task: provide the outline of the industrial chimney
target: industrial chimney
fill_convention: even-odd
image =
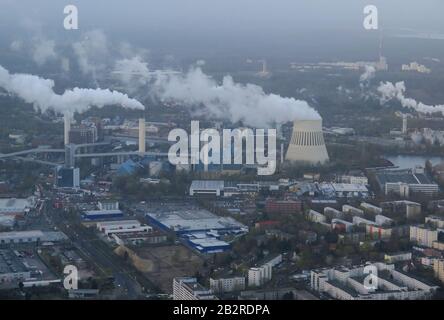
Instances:
[[[70,143],[69,138],[69,134],[71,127],[71,116],[67,114],[65,114],[64,117],[64,144],[65,146],[69,144]]]
[[[140,118],[139,121],[139,152],[141,153],[145,153],[146,151],[146,125],[145,120],[144,118]]]
[[[286,160],[292,162],[298,162],[312,164],[325,164],[329,159],[322,131],[322,119],[317,120],[298,120],[294,122],[293,132],[286,156]]]
[[[407,134],[408,127],[407,120],[407,115],[405,114],[403,114],[402,120],[403,118],[402,127],[402,134]]]

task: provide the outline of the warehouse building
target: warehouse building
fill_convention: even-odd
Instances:
[[[191,183],[189,194],[190,192],[190,196],[205,195],[221,196],[223,194],[224,186],[224,181],[218,180],[195,180]]]
[[[0,199],[0,215],[24,215],[30,211],[31,209],[35,208],[36,202],[34,197],[29,197],[31,198],[24,199],[8,198],[4,199]]]
[[[123,212],[120,210],[88,210],[90,211],[85,211],[82,215],[82,219],[85,220],[89,221],[94,220],[103,220],[121,218],[123,217]]]
[[[201,232],[208,232],[214,230],[218,231],[220,233],[239,233],[248,232],[248,227],[230,217],[223,217],[217,216],[206,210],[200,209],[189,209],[185,208],[182,210],[166,210],[161,212],[147,213],[146,217],[149,223],[166,231],[172,231],[180,235],[181,234]]]
[[[0,285],[4,283],[24,281],[25,280],[31,278],[31,272],[24,264],[14,251],[9,249],[0,250]]]
[[[110,221],[98,222],[96,225],[99,230],[105,234],[109,236],[112,234],[120,233],[141,232],[148,232],[152,231],[152,227],[146,225],[142,225],[138,220],[121,220],[117,221]]]
[[[55,242],[67,240],[67,236],[61,232],[47,231],[34,230],[32,231],[26,231],[4,232],[0,233],[0,244],[24,243],[43,242]]]
[[[231,248],[230,244],[224,241],[220,240],[216,237],[210,236],[206,234],[202,234],[196,233],[198,234],[190,234],[184,235],[184,239],[189,246],[203,254],[207,254],[218,253],[226,251]]]
[[[428,196],[436,195],[439,191],[439,186],[435,183],[431,181],[429,177],[425,174],[424,169],[419,167],[414,169],[404,170],[384,170],[376,173],[376,179],[381,190],[387,195],[391,193],[397,194],[404,198],[408,198],[412,195],[418,194]]]

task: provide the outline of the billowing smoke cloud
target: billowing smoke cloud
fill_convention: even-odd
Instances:
[[[65,114],[71,114],[75,112],[81,112],[85,111],[92,106],[103,107],[107,105],[120,105],[126,108],[144,109],[144,106],[138,101],[130,98],[125,94],[115,91],[96,89],[86,89],[76,88],[66,91],[61,95],[54,93],[54,81],[49,79],[44,79],[37,76],[25,74],[10,74],[8,70],[0,66],[0,87],[9,93],[22,99],[26,102],[33,104],[35,108],[44,111],[50,109]]]
[[[22,50],[23,48],[23,41],[19,40],[14,40],[10,45],[10,49],[13,51],[18,52]]]
[[[130,59],[124,59],[118,60],[115,64],[115,70],[113,73],[117,79],[121,81],[129,90],[133,92],[143,86],[147,85],[150,78],[150,71],[148,67],[148,63],[144,62],[140,56],[136,56]]]
[[[365,71],[360,77],[360,85],[362,89],[363,89],[369,86],[370,85],[370,81],[375,77],[376,69],[374,66],[366,65],[365,67]]]
[[[92,75],[95,81],[98,72],[102,71],[106,65],[104,59],[108,57],[109,55],[108,41],[106,35],[100,30],[94,30],[85,33],[81,41],[76,42],[72,45],[79,67],[81,71],[84,75]]]
[[[234,123],[240,121],[247,125],[255,127],[265,127],[298,119],[320,119],[320,115],[304,101],[291,98],[285,98],[275,94],[266,94],[261,87],[251,84],[246,85],[235,83],[231,76],[225,76],[221,84],[204,74],[200,68],[191,68],[187,74],[181,75],[169,74],[159,75],[154,85],[154,93],[163,100],[182,103],[188,106],[203,106],[207,114],[216,118],[227,119]]]
[[[391,100],[395,99],[399,101],[403,107],[413,109],[421,113],[430,114],[438,112],[442,113],[444,116],[444,105],[434,105],[436,106],[427,105],[421,102],[418,102],[414,99],[405,97],[406,87],[404,82],[398,82],[394,84],[390,82],[381,82],[380,86],[378,87],[378,91],[381,96],[380,100],[382,105]]]
[[[57,58],[57,55],[55,51],[55,41],[51,40],[41,39],[43,38],[39,38],[35,39],[34,44],[32,50],[32,57],[34,61],[37,65],[41,66],[45,64],[49,61]]]

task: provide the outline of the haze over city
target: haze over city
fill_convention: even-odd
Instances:
[[[444,296],[444,90],[444,2],[436,0],[415,1],[307,0],[235,0],[63,1],[0,0],[0,300],[167,300],[175,315],[208,317],[215,312],[203,303],[193,309],[177,300],[218,300],[219,315],[277,315],[282,300],[379,300],[441,300]]]

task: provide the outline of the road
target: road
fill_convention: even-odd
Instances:
[[[145,277],[141,276],[134,268],[113,252],[111,248],[92,231],[85,228],[79,222],[69,218],[53,209],[47,202],[44,209],[45,216],[49,224],[57,228],[68,236],[72,243],[99,271],[105,275],[113,275],[118,298],[133,300],[143,298],[143,288],[141,283],[147,288],[152,288],[152,286]]]

